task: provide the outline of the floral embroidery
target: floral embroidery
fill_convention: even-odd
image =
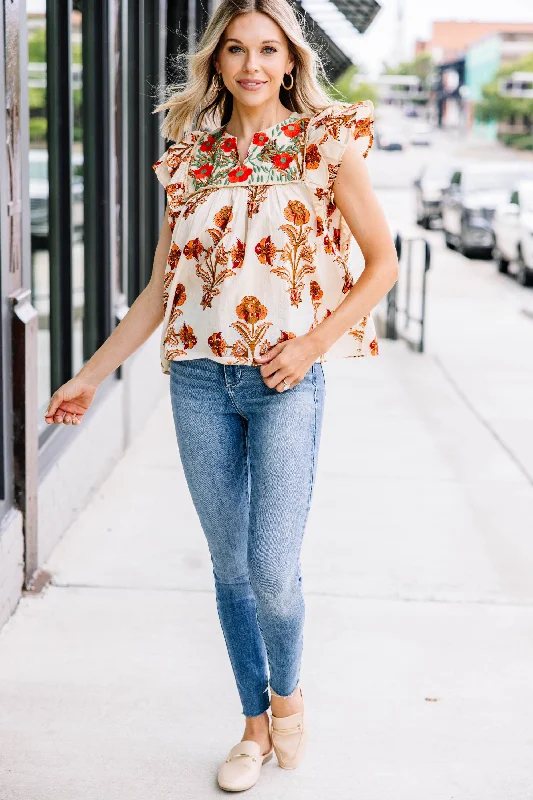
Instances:
[[[247,183],[251,179],[258,183],[288,181],[300,178],[303,166],[305,134],[310,117],[304,117],[297,120],[274,126],[270,135],[262,131],[254,134],[244,163],[240,163],[236,137],[227,133],[225,124],[212,133],[206,133],[191,159],[188,172],[189,182],[188,193],[200,190],[209,182],[223,185]]]
[[[246,180],[252,173],[252,168],[240,165],[229,172],[228,176],[228,180],[232,183],[241,182]]]
[[[179,338],[182,342],[185,349],[191,349],[197,343],[197,339],[193,331],[192,327],[184,323],[178,334]]]
[[[224,356],[228,346],[222,336],[222,332],[211,334],[208,338],[208,343],[212,351],[216,356],[220,357]]]
[[[291,154],[287,153],[282,153],[273,155],[271,160],[275,167],[279,170],[287,170],[294,158]]]
[[[241,268],[244,258],[245,246],[241,240],[237,240],[236,244],[229,250],[225,249],[222,239],[229,234],[232,229],[227,226],[233,217],[231,206],[225,206],[215,214],[213,219],[216,227],[207,230],[213,241],[212,245],[206,248],[198,238],[188,241],[184,248],[183,253],[187,259],[193,259],[197,261],[196,272],[197,276],[202,279],[203,293],[201,303],[203,309],[210,308],[213,300],[220,292],[220,287],[224,280],[235,275],[234,269]],[[232,267],[224,269],[219,268],[227,266],[231,256]]]
[[[364,329],[366,326],[368,319],[368,315],[363,318],[355,329],[349,331],[349,335],[353,336],[357,340],[361,342],[364,336]]]
[[[191,326],[184,323],[181,328],[177,333],[174,327],[169,327],[164,342],[167,346],[167,357],[170,361],[179,356],[185,355],[186,351],[192,349],[197,343],[197,339]]]
[[[213,165],[206,164],[193,171],[193,173],[198,182],[205,182],[211,177],[213,170]]]
[[[257,145],[263,147],[269,142],[269,138],[264,132],[260,132],[253,135],[252,144]]]
[[[297,121],[289,123],[281,127],[281,129],[285,135],[291,139],[301,134],[304,129],[304,125],[302,120]]]
[[[260,262],[272,266],[275,262],[275,255],[280,252],[280,260],[284,263],[273,267],[270,271],[287,281],[291,304],[297,307],[301,301],[305,275],[315,272],[315,266],[312,262],[316,249],[309,244],[308,239],[309,235],[312,231],[312,227],[306,224],[310,218],[310,213],[302,202],[295,200],[289,202],[284,210],[284,217],[293,224],[279,226],[280,230],[284,231],[289,241],[281,248],[276,248],[270,236],[265,237],[256,245],[255,252]]]
[[[266,200],[267,194],[269,187],[264,185],[250,185],[248,189],[247,214],[249,218],[258,213],[260,209],[260,204]]]
[[[243,164],[240,160],[237,138],[227,133],[225,125],[213,131],[192,131],[169,148],[153,167],[166,192],[168,219],[172,235],[163,282],[164,321],[161,340],[162,368],[168,373],[168,362],[176,358],[210,357],[229,364],[257,365],[256,355],[267,353],[272,347],[314,329],[337,308],[355,282],[350,269],[351,232],[335,202],[333,188],[344,150],[351,136],[365,158],[373,142],[373,122],[371,101],[351,103],[335,102],[315,114],[293,113],[285,122],[254,134]],[[378,343],[372,318],[369,313],[338,339],[330,357],[358,357],[378,354]],[[327,352],[316,360],[328,360]]]
[[[323,297],[323,292],[319,284],[316,280],[311,280],[309,286],[311,299],[314,311],[314,315],[313,322],[311,326],[311,329],[315,327],[319,324],[317,319],[317,315],[320,304]]]
[[[311,170],[317,169],[320,163],[320,154],[318,148],[316,144],[311,144],[306,148],[305,159],[306,169]]]
[[[256,349],[265,335],[267,330],[272,324],[271,322],[262,322],[268,314],[267,308],[254,296],[244,296],[236,309],[236,314],[239,319],[230,325],[240,334],[241,338],[232,345],[227,344],[223,338],[221,332],[211,334],[208,339],[208,343],[214,354],[220,357],[229,349],[237,361],[246,363],[250,355],[252,365],[257,365],[254,356]]]
[[[174,324],[179,316],[183,314],[183,312],[179,306],[183,305],[186,299],[186,295],[185,286],[182,284],[177,284],[174,295],[173,303],[168,323],[167,333],[164,342],[168,344],[170,340],[168,338],[169,334],[173,329]]]
[[[222,150],[226,153],[231,153],[236,149],[237,143],[235,138],[228,138],[230,139],[223,140],[220,145]]]
[[[214,146],[216,141],[214,137],[209,134],[204,141],[200,144],[200,150],[204,152],[211,152]]]
[[[167,269],[165,272],[163,283],[163,300],[164,310],[166,310],[166,306],[168,302],[168,298],[169,288],[172,282],[177,265],[181,256],[181,249],[174,243],[171,247],[167,260]]]
[[[197,192],[188,199],[183,211],[183,218],[185,219],[196,212],[197,207],[201,204],[205,202],[210,195],[217,191],[217,187],[208,187]]]
[[[292,332],[281,331],[279,336],[277,340],[273,345],[268,339],[263,340],[260,346],[260,355],[266,355],[274,345],[280,343],[296,337],[296,334]]]

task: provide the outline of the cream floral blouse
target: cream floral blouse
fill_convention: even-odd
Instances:
[[[212,131],[191,131],[169,148],[152,167],[166,190],[172,238],[164,280],[164,318],[161,341],[161,366],[168,375],[170,360],[207,357],[222,363],[256,365],[254,354],[262,354],[278,342],[304,334],[316,326],[342,302],[354,282],[349,263],[352,234],[335,203],[332,188],[348,139],[353,136],[364,158],[372,147],[374,111],[371,100],[350,103],[335,101],[317,114],[295,113],[276,125],[255,134],[243,163],[239,159],[236,139],[222,126]],[[318,361],[378,354],[378,345],[371,313],[351,326]]]

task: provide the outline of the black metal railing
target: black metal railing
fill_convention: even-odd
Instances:
[[[386,296],[386,308],[385,337],[392,339],[404,339],[410,347],[420,353],[424,352],[427,276],[431,261],[431,248],[429,242],[423,236],[403,236],[398,232],[394,240],[399,263],[399,275],[396,283]],[[421,249],[422,257],[415,260],[415,251]],[[413,327],[417,329],[413,335]]]

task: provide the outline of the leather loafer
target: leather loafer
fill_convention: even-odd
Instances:
[[[260,746],[256,741],[246,740],[238,743],[232,747],[225,762],[220,766],[217,776],[219,787],[227,791],[243,791],[253,786],[259,778],[262,765],[270,761],[275,750],[271,749],[268,753],[262,755]]]
[[[285,769],[293,769],[297,767],[304,757],[307,741],[307,733],[304,723],[304,711],[300,711],[286,717],[277,717],[272,714],[271,719],[271,732],[273,744],[279,766]],[[303,695],[300,688],[300,694]]]

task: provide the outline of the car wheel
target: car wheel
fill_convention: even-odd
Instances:
[[[447,248],[451,249],[455,249],[455,245],[449,233],[445,230],[444,231],[445,243]]]
[[[499,273],[504,274],[508,274],[509,261],[503,257],[501,253],[496,246],[493,250],[493,257],[496,262],[497,268]]]
[[[525,286],[533,286],[533,271],[525,264],[521,250],[519,250],[518,255],[518,267],[517,280],[520,285]]]
[[[472,255],[472,249],[464,244],[464,240],[461,236],[457,250],[461,255],[469,259]]]
[[[467,258],[471,258],[474,253],[474,249],[464,244],[464,229],[462,226],[461,230],[461,234],[459,242],[457,249],[460,254]]]

